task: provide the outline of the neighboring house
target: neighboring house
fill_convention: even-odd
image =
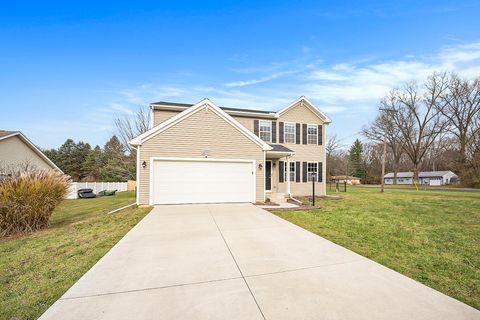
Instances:
[[[213,203],[218,202],[260,202],[281,197],[311,195],[312,182],[315,181],[317,195],[325,194],[325,125],[331,122],[329,118],[304,97],[300,98],[278,112],[257,110],[226,108],[219,107],[206,98],[195,105],[178,103],[160,102],[151,104],[152,122],[150,130],[131,141],[131,145],[137,150],[137,204]]]
[[[341,183],[343,183],[345,182],[350,185],[357,185],[361,184],[361,178],[356,177],[352,176],[338,175],[340,176],[331,176],[330,180],[333,181]]]
[[[438,186],[442,185],[451,184],[458,182],[459,177],[451,171],[425,171],[419,173],[419,184],[423,185]],[[397,184],[404,185],[413,184],[413,172],[397,172]],[[384,177],[385,184],[394,184],[394,173],[387,173]]]
[[[41,152],[39,148],[34,145],[30,140],[19,131],[8,131],[0,130],[0,169],[21,168],[26,166],[41,169],[53,169],[61,171],[46,155]]]

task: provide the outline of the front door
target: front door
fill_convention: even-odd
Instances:
[[[271,178],[272,162],[270,161],[266,161],[265,164],[265,190],[267,191],[271,191]]]

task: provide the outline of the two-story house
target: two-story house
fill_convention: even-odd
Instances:
[[[236,202],[264,202],[268,199],[277,199],[283,197],[310,195],[314,183],[318,195],[325,195],[325,127],[331,120],[303,96],[278,112],[219,107],[209,100],[205,99],[193,105],[167,102],[151,103],[151,129],[131,141],[131,145],[137,150],[137,204],[221,203]]]

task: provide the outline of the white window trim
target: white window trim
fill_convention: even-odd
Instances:
[[[313,181],[309,178],[309,174],[308,167],[309,169],[309,164],[315,164],[316,168],[315,174],[316,172],[316,178],[315,182],[318,182],[318,171],[319,169],[318,162],[310,161],[308,162],[307,163],[307,182],[311,182]]]
[[[318,130],[319,130],[318,126],[320,125],[316,124],[307,124],[307,144],[316,145],[314,144],[318,145]],[[311,134],[309,134],[308,131],[309,127],[316,127],[316,132],[317,130],[315,137],[315,139],[316,143],[309,143],[309,135],[313,135]]]
[[[296,142],[296,123],[294,122],[284,122],[284,126],[283,133],[284,137],[283,138],[284,143],[288,143],[295,144]],[[288,123],[288,125],[293,125],[294,130],[293,131],[293,142],[287,142],[286,137],[286,132],[285,127]]]
[[[296,182],[296,166],[295,161],[290,161],[289,163],[285,162],[284,168],[284,172],[285,182],[287,182],[287,177],[290,178],[290,176],[287,176],[287,164],[290,164],[290,169],[289,173],[292,174],[293,172],[294,179],[292,180],[288,180],[291,182]],[[293,169],[292,171],[292,167],[293,165]]]
[[[270,120],[259,120],[259,129],[258,133],[260,138],[262,132],[268,132],[266,131],[261,131],[261,122],[268,122],[269,124],[270,132],[269,130],[270,136],[270,137],[269,141],[264,140],[262,139],[263,141],[271,143],[272,141],[272,121]]]

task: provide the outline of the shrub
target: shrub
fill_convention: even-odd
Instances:
[[[53,211],[59,203],[63,200],[67,193],[70,185],[70,181],[69,177],[57,171],[51,170],[32,170],[28,171],[18,171],[14,172],[6,179],[0,183],[0,237],[22,232],[32,232],[48,226],[50,217]]]

